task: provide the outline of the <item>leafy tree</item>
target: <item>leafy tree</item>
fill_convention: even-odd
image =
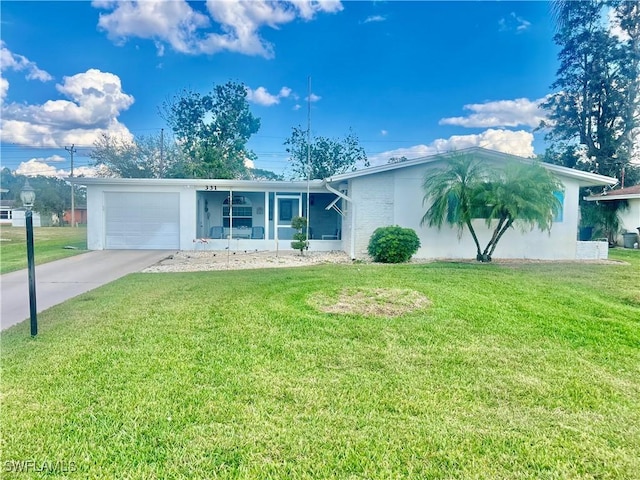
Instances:
[[[398,157],[399,156],[393,156],[395,157],[390,157],[388,161],[388,164],[391,164],[404,162],[408,160],[406,156],[402,156]]]
[[[532,164],[512,163],[499,173],[496,179],[484,186],[484,194],[479,194],[478,199],[483,206],[489,206],[489,213],[486,218],[486,225],[490,227],[495,224],[491,238],[482,254],[482,260],[490,261],[499,241],[507,230],[518,222],[522,228],[532,230],[536,227],[543,231],[550,232],[554,220],[561,208],[561,203],[556,195],[563,191],[563,186],[558,179],[540,164]]]
[[[184,90],[164,102],[161,108],[161,115],[172,129],[176,139],[187,157],[185,164],[185,172],[188,176],[198,178],[240,178],[246,174],[245,161],[254,159],[255,155],[245,147],[250,137],[259,130],[260,120],[252,115],[246,98],[247,92],[245,85],[229,82],[223,85],[215,85],[212,91],[204,95],[190,90]]]
[[[286,147],[286,152],[290,154],[290,160],[295,178],[306,179],[308,174],[310,179],[323,179],[338,174],[356,170],[358,164],[361,163],[365,166],[370,166],[365,151],[359,144],[359,140],[353,132],[349,132],[342,140],[323,137],[315,137],[311,143],[308,142],[307,131],[299,127],[293,127],[291,135],[284,143]],[[308,163],[310,164],[310,172],[306,171]]]
[[[474,206],[478,203],[476,198],[481,189],[486,175],[481,163],[468,156],[455,155],[449,160],[447,168],[428,174],[423,183],[423,188],[426,192],[422,203],[432,202],[421,221],[421,225],[436,226],[439,230],[445,222],[458,227],[458,236],[461,237],[465,226],[467,227],[473,239],[477,249],[477,260],[482,259],[482,250],[474,228],[472,224]]]
[[[125,178],[177,178],[185,176],[185,160],[181,151],[174,142],[160,134],[145,136],[139,136],[132,140],[126,139],[108,134],[102,134],[96,141],[90,155],[96,166],[104,166],[108,175]]]
[[[257,168],[247,168],[247,173],[244,179],[255,180],[283,180],[283,176],[275,173],[271,171]]]
[[[455,156],[450,159],[447,167],[426,176],[423,185],[425,191],[424,202],[430,202],[430,206],[420,222],[440,229],[445,222],[458,227],[460,237],[466,225],[476,245],[476,260],[481,261],[491,261],[492,256],[500,240],[506,231],[517,225],[531,229],[537,227],[543,231],[550,231],[553,221],[561,206],[556,194],[562,191],[562,185],[549,171],[539,164],[525,164],[517,163],[509,164],[503,169],[489,171],[479,162],[468,156]],[[484,218],[487,226],[493,229],[491,237],[485,248],[482,249],[472,222],[473,218]]]
[[[577,1],[558,1],[554,4],[558,30],[553,40],[561,47],[559,54],[560,65],[551,88],[558,90],[541,105],[549,111],[549,120],[541,125],[550,129],[546,137],[552,145],[547,155],[547,160],[570,167],[574,167],[616,177],[621,179],[623,169],[629,165],[634,154],[633,146],[638,133],[638,124],[640,112],[640,69],[640,2],[593,0]],[[618,18],[621,31],[628,36],[628,40],[613,35],[603,20],[608,7],[614,8],[614,16]]]

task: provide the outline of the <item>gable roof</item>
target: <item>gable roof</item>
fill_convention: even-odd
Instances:
[[[633,186],[615,190],[606,191],[598,195],[591,195],[585,198],[585,200],[590,201],[597,201],[616,200],[640,198],[640,184]]]
[[[473,155],[481,159],[499,161],[505,162],[510,161],[517,161],[532,164],[537,162],[537,160],[504,153],[479,147],[473,147],[464,149],[422,157],[401,162],[377,166],[343,174],[331,176],[325,180],[330,183],[338,182],[367,175],[385,172],[413,166],[431,163],[444,160],[455,155]],[[541,165],[558,175],[571,178],[578,180],[580,186],[607,185],[613,185],[617,183],[617,179],[610,177],[547,163],[541,163]]]

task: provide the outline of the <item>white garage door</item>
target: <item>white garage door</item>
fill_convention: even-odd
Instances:
[[[179,249],[180,242],[179,227],[179,216],[180,202],[179,193],[138,193],[106,192],[105,197],[105,215],[106,249]]]

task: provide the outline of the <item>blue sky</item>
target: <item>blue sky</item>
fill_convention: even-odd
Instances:
[[[532,131],[544,114],[535,105],[549,93],[557,68],[557,49],[552,40],[554,27],[548,2],[412,2],[382,1],[368,2],[306,1],[269,3],[261,0],[192,2],[179,0],[137,2],[104,0],[55,2],[2,1],[1,33],[2,166],[24,173],[67,174],[70,157],[63,147],[76,144],[75,173],[90,173],[88,154],[96,136],[104,132],[127,136],[154,134],[166,126],[157,111],[164,99],[186,87],[205,93],[215,84],[233,80],[247,85],[253,114],[261,118],[261,128],[248,145],[257,154],[256,167],[289,174],[284,142],[293,126],[307,126],[307,82],[311,76],[312,93],[311,134],[339,138],[354,130],[373,165],[386,163],[391,156],[405,155],[409,158],[451,149],[477,145],[526,156],[544,152],[543,134]]]

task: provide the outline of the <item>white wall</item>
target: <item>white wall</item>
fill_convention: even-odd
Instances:
[[[357,206],[357,215],[356,256],[363,257],[367,255],[367,247],[370,236],[376,228],[382,226],[397,225],[414,229],[420,238],[422,246],[414,257],[418,258],[475,258],[476,250],[472,237],[466,228],[459,239],[457,229],[446,225],[440,230],[419,225],[428,205],[423,205],[424,193],[422,187],[424,177],[429,168],[434,168],[434,163],[393,170],[351,179],[350,194]],[[511,229],[502,237],[494,253],[494,258],[567,259],[575,259],[578,215],[578,182],[562,176],[565,187],[563,218],[561,222],[554,223],[550,234],[546,232]],[[474,225],[483,249],[490,238],[492,230],[488,229],[483,220],[475,220]]]
[[[13,210],[12,215],[11,225],[14,227],[26,227],[26,219],[25,215],[26,211],[21,209]],[[33,227],[41,227],[42,223],[40,213],[36,212],[32,212],[32,219]]]
[[[369,239],[377,227],[394,225],[394,201],[396,197],[392,173],[382,173],[355,178],[350,181],[348,194],[353,200],[354,205],[348,205],[349,213],[344,223],[347,235],[342,237],[346,240],[344,246],[345,251],[349,252],[353,233],[351,228],[355,209],[355,223],[356,227],[355,238],[355,257],[366,257]]]

